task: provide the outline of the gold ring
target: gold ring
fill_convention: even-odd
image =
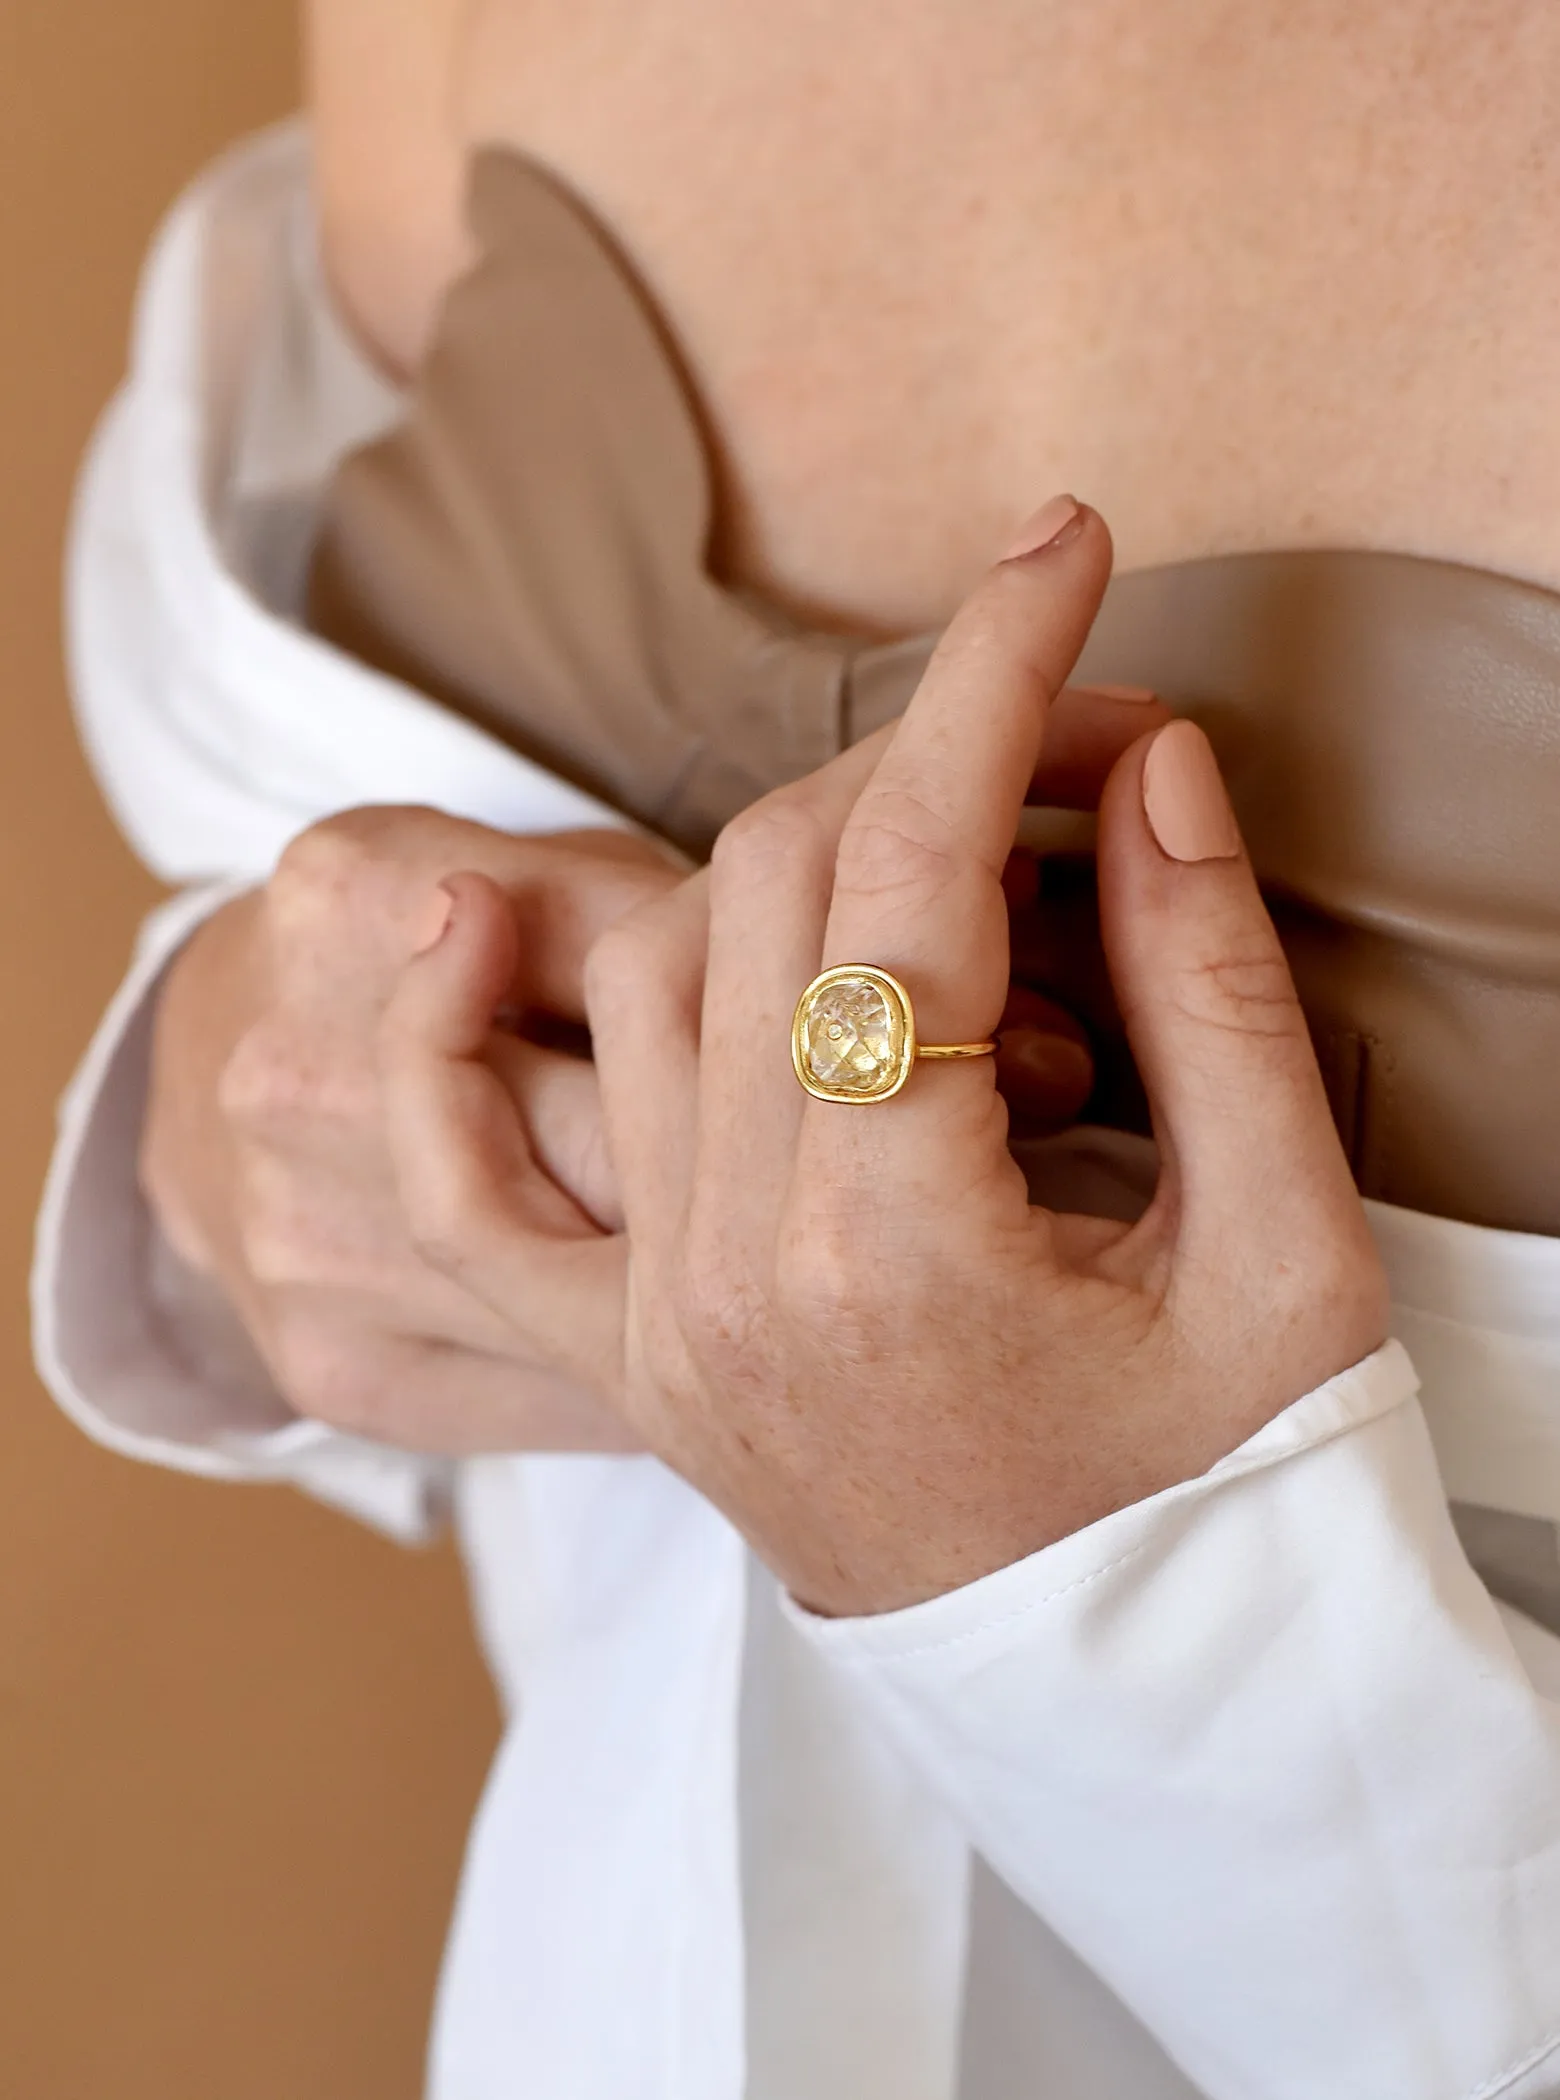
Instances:
[[[792,1029],[792,1059],[797,1078],[808,1093],[818,1099],[850,1103],[880,1102],[896,1095],[905,1084],[917,1059],[956,1059],[989,1056],[997,1050],[996,1039],[943,1046],[917,1043],[913,1004],[905,987],[888,972],[868,965],[841,965],[819,974],[801,995],[795,1010]]]

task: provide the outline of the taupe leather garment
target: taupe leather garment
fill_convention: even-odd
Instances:
[[[1283,933],[1358,1178],[1367,1195],[1480,1224],[1560,1233],[1560,596],[1484,572],[1383,555],[1312,553],[1215,559],[1116,579],[1078,675],[1150,684],[1210,732]],[[473,161],[470,207],[481,259],[452,293],[403,427],[345,462],[330,493],[314,563],[311,620],[325,638],[422,689],[696,852],[734,811],[898,714],[918,681],[931,638],[875,647],[800,628],[712,575],[709,451],[677,352],[621,256],[578,201],[521,156],[488,150]],[[1053,913],[1043,976],[1096,1026],[1102,1077],[1094,1118],[1140,1123],[1132,1072],[1099,982],[1088,867],[1075,859],[1047,870]]]

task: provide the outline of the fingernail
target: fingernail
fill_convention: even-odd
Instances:
[[[1001,1046],[1005,1062],[1020,1069],[1025,1077],[1048,1094],[1079,1099],[1086,1098],[1094,1086],[1094,1064],[1089,1052],[1072,1038],[1022,1028],[1003,1031]]]
[[[1239,831],[1212,748],[1202,730],[1192,721],[1180,720],[1159,731],[1147,753],[1141,782],[1145,813],[1154,837],[1167,856],[1181,863],[1236,857],[1242,848]]]
[[[1125,703],[1145,705],[1154,703],[1159,695],[1152,689],[1130,684],[1090,683],[1076,689],[1092,696]]]
[[[1075,536],[1082,526],[1083,514],[1081,507],[1072,495],[1060,495],[1051,499],[1030,517],[1001,557],[1002,561],[1015,560],[1055,546]]]
[[[415,929],[412,952],[415,956],[425,954],[437,944],[447,930],[453,915],[454,899],[450,891],[441,885],[426,902],[422,909]]]

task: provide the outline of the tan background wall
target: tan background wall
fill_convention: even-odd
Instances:
[[[61,682],[56,616],[60,537],[73,462],[120,366],[135,264],[160,208],[212,149],[296,102],[294,22],[282,0],[0,0],[0,984],[0,1777],[0,2093],[12,2100],[410,2100],[417,2093],[426,2010],[465,1824],[492,1740],[492,1706],[472,1650],[452,1556],[401,1554],[280,1490],[234,1490],[156,1474],[96,1451],[56,1416],[29,1367],[23,1294],[34,1198],[44,1168],[53,1101],[119,971],[151,887],[112,834],[73,746]]]

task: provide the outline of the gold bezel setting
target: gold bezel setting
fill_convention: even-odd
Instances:
[[[914,1066],[917,1050],[913,1004],[905,987],[888,972],[870,965],[849,964],[824,971],[809,984],[797,1002],[792,1025],[792,1059],[797,1078],[805,1090],[816,1099],[849,1104],[875,1103],[887,1100],[902,1090]],[[832,988],[853,981],[877,992],[887,1011],[889,1031],[889,1055],[880,1080],[868,1086],[844,1087],[821,1078],[813,1065],[808,1029],[824,994]]]

